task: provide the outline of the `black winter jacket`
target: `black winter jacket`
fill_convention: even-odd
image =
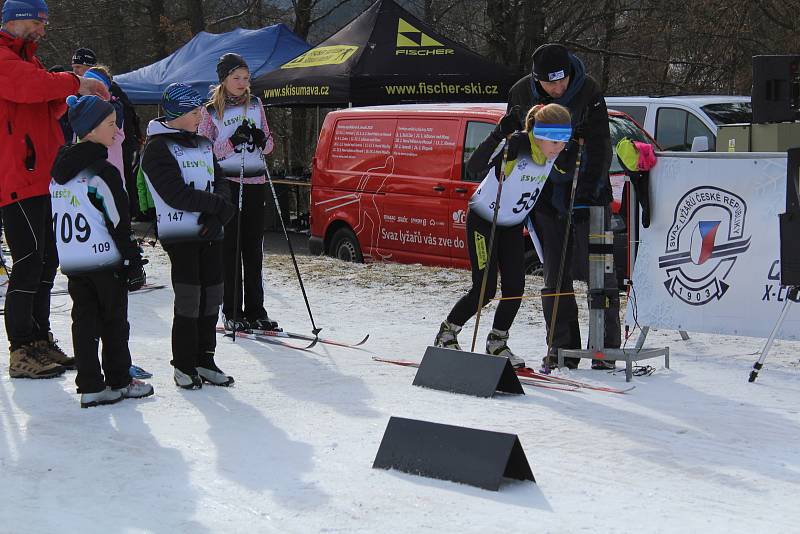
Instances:
[[[95,208],[103,214],[107,229],[123,259],[129,262],[140,258],[141,252],[132,232],[130,220],[128,196],[123,187],[123,181],[116,167],[107,161],[108,154],[105,146],[96,143],[86,141],[71,145],[62,146],[57,155],[51,173],[54,181],[63,186],[85,169],[91,167],[97,176],[105,182],[112,194],[112,200],[99,195],[89,195],[90,201]],[[110,201],[114,202],[115,210],[105,209],[104,204]],[[109,218],[109,213],[115,214],[114,220]]]
[[[608,205],[612,200],[612,192],[608,172],[612,156],[606,104],[599,84],[591,77],[586,74],[582,63],[576,56],[569,54],[572,62],[570,83],[566,93],[560,99],[554,99],[546,93],[538,82],[533,82],[530,74],[516,82],[509,92],[508,111],[512,110],[515,106],[521,129],[528,110],[535,105],[555,102],[568,108],[572,116],[572,125],[575,133],[574,138],[582,137],[585,141],[578,181],[575,201],[575,205]],[[564,192],[560,191],[558,197],[563,198]]]
[[[188,148],[196,148],[203,137],[187,131],[171,129],[164,124],[163,119],[155,119],[149,123],[147,134],[148,138],[143,153],[141,165],[159,196],[170,206],[178,210],[206,213],[218,216],[230,211],[230,193],[228,182],[214,156],[214,192],[208,192],[190,187],[185,182],[178,162],[172,154],[166,141],[171,141]]]

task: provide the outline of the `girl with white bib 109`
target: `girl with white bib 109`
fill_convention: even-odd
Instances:
[[[571,135],[570,116],[568,109],[556,104],[534,106],[527,114],[525,131],[512,134],[506,142],[508,146],[505,168],[502,169],[504,143],[492,154],[489,172],[471,198],[466,223],[467,241],[472,271],[472,288],[455,305],[441,326],[434,342],[435,346],[461,350],[456,337],[463,326],[477,311],[484,269],[489,269],[483,307],[495,297],[499,265],[503,300],[498,305],[486,344],[486,353],[508,358],[515,367],[525,367],[525,361],[511,352],[507,344],[510,328],[520,306],[525,284],[524,245],[523,224],[535,205],[553,167],[555,158],[564,148]],[[504,179],[497,215],[493,251],[488,249],[500,178]],[[472,158],[486,158],[486,150],[480,147],[495,146],[497,139],[488,139],[473,153]]]

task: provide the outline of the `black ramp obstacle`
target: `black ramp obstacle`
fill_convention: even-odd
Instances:
[[[517,435],[469,428],[396,417],[391,417],[388,424],[372,468],[394,469],[411,474],[463,483],[493,491],[498,491],[503,477],[519,480],[536,482]]]
[[[525,395],[524,391],[508,359],[490,355],[429,346],[426,351],[412,385],[439,390],[482,397],[492,397],[497,390],[506,393]]]

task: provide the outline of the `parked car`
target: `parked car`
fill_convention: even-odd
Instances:
[[[696,95],[692,96],[672,96],[658,97],[640,96],[606,97],[607,108],[627,113],[652,136],[665,151],[690,151],[694,145],[696,150],[714,151],[716,146],[717,129],[718,125],[745,123],[752,123],[752,111],[750,96]]]
[[[471,181],[465,174],[466,161],[505,113],[506,104],[422,104],[351,108],[330,113],[325,119],[312,165],[309,248],[313,254],[327,254],[348,261],[389,261],[469,268],[465,225],[468,201],[480,181]],[[620,211],[625,176],[615,156],[610,169],[614,198],[612,227],[619,252],[615,255],[621,278],[625,276],[627,260],[627,218]],[[609,111],[609,124],[613,147],[622,136],[649,143],[655,143],[628,115],[617,111]],[[526,239],[529,267],[539,262],[530,242]]]

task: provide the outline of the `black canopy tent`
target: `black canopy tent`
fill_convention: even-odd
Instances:
[[[267,106],[286,105],[316,105],[320,106],[389,104],[412,102],[474,102],[505,101],[509,88],[516,78],[511,72],[438,33],[392,0],[378,0],[369,9],[327,40],[277,69],[264,74],[253,80],[253,90]]]

